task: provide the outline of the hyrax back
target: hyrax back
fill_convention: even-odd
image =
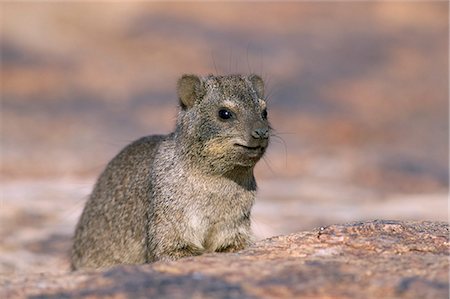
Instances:
[[[75,232],[72,254],[72,268],[102,268],[118,264],[137,264],[163,260],[172,260],[186,256],[212,252],[235,251],[243,248],[251,243],[250,214],[257,188],[252,169],[264,153],[268,145],[270,130],[264,96],[264,85],[262,79],[256,75],[244,76],[240,75],[199,77],[185,74],[178,82],[178,92],[180,107],[175,130],[167,135],[144,137],[127,146],[110,162],[99,178],[81,216]]]

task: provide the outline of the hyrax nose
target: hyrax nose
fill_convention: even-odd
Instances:
[[[269,137],[269,129],[267,128],[256,128],[251,134],[253,138],[258,139],[268,139]]]

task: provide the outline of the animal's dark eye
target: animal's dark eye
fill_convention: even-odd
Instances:
[[[233,115],[232,112],[226,109],[220,109],[218,113],[219,117],[224,120],[228,120],[228,119],[232,118]]]
[[[266,109],[265,108],[262,112],[262,117],[263,119],[267,119],[268,114]]]

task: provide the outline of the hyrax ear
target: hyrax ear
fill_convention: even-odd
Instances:
[[[202,85],[201,81],[199,77],[194,75],[188,75],[184,74],[178,81],[177,86],[177,92],[180,102],[181,108],[186,109],[190,108],[195,104],[195,100],[202,96]]]
[[[248,77],[259,97],[262,99],[264,98],[264,82],[261,77],[255,74],[253,74]]]

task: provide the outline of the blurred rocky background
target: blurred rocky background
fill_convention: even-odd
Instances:
[[[335,223],[371,219],[426,220],[447,220],[448,164],[448,43],[448,2],[355,2],[221,3],[199,2],[175,3],[133,3],[103,2],[99,3],[5,2],[0,3],[1,105],[1,155],[0,276],[26,273],[67,271],[71,234],[96,177],[111,158],[126,144],[143,135],[169,132],[173,128],[177,110],[176,81],[181,74],[259,73],[264,77],[268,85],[269,117],[278,137],[273,138],[270,151],[255,169],[260,188],[253,215],[255,233],[259,239]]]

